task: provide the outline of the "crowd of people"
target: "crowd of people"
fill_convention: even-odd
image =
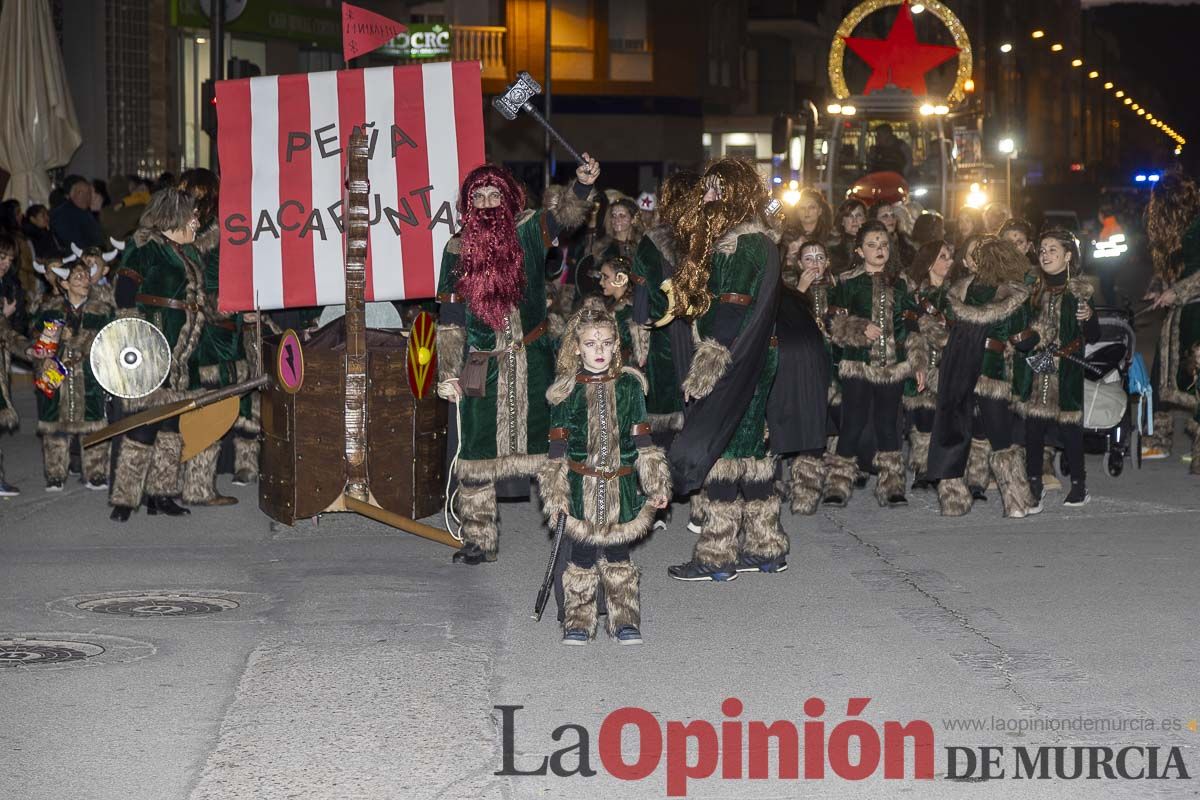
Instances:
[[[771,214],[767,187],[753,164],[729,158],[666,177],[656,194],[633,199],[596,189],[601,166],[586,154],[572,185],[548,187],[539,208],[530,208],[525,188],[504,167],[488,164],[471,171],[459,191],[460,232],[447,245],[437,286],[439,395],[460,407],[455,471],[462,543],[453,560],[475,566],[498,557],[497,501],[536,478],[548,522],[562,525],[568,543],[562,579],[564,644],[584,644],[595,636],[603,595],[609,634],[621,644],[640,644],[639,570],[630,562],[630,545],[668,521],[673,503],[685,503],[696,542],[692,556],[668,571],[680,581],[729,581],[742,574],[786,571],[789,539],[779,521],[783,502],[798,516],[845,505],[873,479],[873,499],[883,507],[904,507],[911,491],[935,491],[942,515],[959,517],[998,493],[1000,512],[1010,519],[1039,514],[1057,487],[1067,507],[1089,503],[1083,421],[1087,345],[1101,336],[1091,287],[1075,234],[1056,226],[1039,231],[1001,207],[962,210],[952,222],[908,204],[844,200],[834,212],[820,192],[804,188],[790,216]],[[109,492],[112,519],[125,522],[138,507],[167,516],[237,502],[215,490],[219,469],[246,485],[257,478],[259,421],[256,396],[248,394],[230,435],[183,463],[177,419],[138,427],[104,446],[81,448],[79,438],[124,415],[247,378],[258,326],[304,328],[320,309],[277,312],[297,319],[218,312],[217,176],[199,168],[166,183],[114,177],[103,195],[83,177],[67,177],[52,209],[4,203],[0,228],[0,428],[18,424],[9,378],[14,359],[31,364],[47,491],[60,491],[73,473],[90,489]],[[1156,185],[1146,217],[1157,279],[1145,299],[1167,311],[1155,362],[1156,409],[1143,456],[1165,457],[1172,445],[1171,408],[1188,412],[1193,474],[1200,474],[1200,430],[1196,378],[1200,345],[1200,189],[1184,175],[1170,172]],[[114,400],[99,386],[88,355],[103,325],[126,315],[150,320],[164,334],[173,357],[166,381],[148,397]],[[1070,486],[1062,486],[1052,466],[1060,449]],[[0,472],[0,496],[18,494]]]

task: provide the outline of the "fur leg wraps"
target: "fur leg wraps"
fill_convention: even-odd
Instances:
[[[461,483],[458,490],[459,510],[462,523],[461,534],[465,544],[475,544],[487,553],[496,553],[498,548],[498,532],[496,523],[497,503],[494,484],[490,483],[479,485]]]
[[[705,518],[706,506],[707,499],[702,490],[691,495],[689,503],[690,507],[689,520],[703,526]]]
[[[789,542],[779,523],[781,502],[777,495],[769,498],[744,501],[742,520],[742,527],[744,534],[744,552],[772,560],[789,552]]]
[[[825,479],[826,465],[822,458],[802,455],[793,458],[790,470],[791,509],[794,514],[811,515],[815,513],[822,496]]]
[[[887,506],[890,497],[905,494],[905,474],[903,458],[899,451],[877,453],[874,459],[874,465],[878,471],[878,476],[874,490],[876,500],[882,506]]]
[[[837,495],[848,501],[852,494],[854,481],[857,474],[857,466],[854,459],[840,456],[831,451],[826,457],[827,470],[826,475],[825,496]]]
[[[1024,468],[1024,456],[1020,447],[1014,446],[991,454],[991,464],[1004,505],[1004,513],[1006,517],[1023,516],[1033,507],[1034,503]]]
[[[1189,421],[1187,425],[1188,432],[1191,436],[1191,453],[1192,459],[1189,471],[1191,475],[1200,475],[1200,424],[1195,421]]]
[[[927,467],[931,434],[919,431],[914,428],[910,433],[909,466],[915,476],[923,476]]]
[[[625,625],[641,626],[639,589],[640,581],[640,570],[630,561],[609,562],[601,559],[597,565],[603,585],[608,614],[606,624],[606,628],[610,636],[614,636]],[[591,624],[595,626],[594,616]]]
[[[135,508],[140,505],[152,459],[153,445],[149,445],[124,437],[120,446],[113,478],[110,500],[111,505]]]
[[[111,455],[111,440],[82,450],[83,479],[88,482],[99,481],[108,483]]]
[[[182,497],[184,504],[205,504],[216,496],[215,484],[217,463],[220,449],[220,440],[182,464],[183,476]]]
[[[937,485],[938,497],[942,516],[963,516],[970,512],[973,502],[972,495],[963,478],[941,479]]]
[[[741,524],[744,501],[721,502],[706,498],[705,503],[705,521],[694,550],[694,560],[699,563],[721,567],[733,565],[737,561],[738,550],[737,535]]]
[[[236,474],[257,478],[259,474],[259,456],[260,444],[257,436],[244,436],[238,435],[233,438],[234,454],[234,470]]]
[[[985,439],[978,439],[972,438],[964,478],[968,487],[976,487],[986,489],[990,482],[990,472],[989,459],[992,454],[990,443]]]
[[[146,494],[153,497],[178,497],[181,493],[181,458],[183,444],[181,434],[159,430],[153,445],[153,454],[149,473],[146,480]]]
[[[594,637],[597,626],[596,592],[599,576],[595,567],[589,568],[580,567],[572,563],[567,563],[562,579],[564,594],[564,615],[563,626],[564,630],[585,630],[590,638]],[[608,599],[611,625],[612,600]]]
[[[43,434],[42,439],[42,445],[45,479],[49,482],[65,483],[68,475],[70,443],[71,437],[67,435],[57,434]]]
[[[1142,436],[1142,443],[1144,447],[1152,447],[1160,449],[1169,455],[1172,451],[1173,439],[1173,415],[1168,412],[1154,412],[1153,419],[1154,435]]]

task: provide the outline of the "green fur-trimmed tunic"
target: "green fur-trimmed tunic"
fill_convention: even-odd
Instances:
[[[712,258],[708,288],[714,299],[706,313],[696,320],[694,328],[699,347],[689,378],[703,365],[702,352],[706,343],[715,342],[728,351],[750,320],[750,313],[743,313],[733,336],[726,330],[719,330],[718,321],[725,304],[717,300],[721,294],[738,294],[757,298],[762,282],[768,249],[778,247],[762,225],[749,223],[736,227],[717,241]],[[721,457],[727,459],[764,459],[767,455],[766,428],[766,407],[778,366],[778,349],[770,346],[764,366],[753,389],[754,395]]]
[[[926,368],[919,334],[910,333],[909,327],[916,322],[916,305],[905,281],[898,279],[889,288],[882,274],[871,274],[860,268],[841,275],[830,294],[829,305],[835,309],[830,322],[830,337],[840,348],[838,374],[841,380],[855,378],[878,384],[900,383],[918,370]],[[873,342],[866,340],[865,329],[871,322],[883,330],[884,336]]]
[[[933,409],[936,402],[940,357],[948,339],[945,316],[950,306],[949,296],[950,284],[946,282],[936,288],[927,281],[913,295],[919,313],[918,325],[927,347],[928,368],[926,376],[926,386],[923,392],[918,391],[916,379],[912,377],[905,380],[903,404],[908,409],[924,408]]]
[[[1028,368],[1024,359],[1016,354],[1014,339],[1027,331],[1029,315],[1027,303],[1029,287],[1017,282],[1004,283],[997,287],[983,283],[970,276],[955,283],[949,291],[950,308],[947,315],[950,320],[961,320],[975,324],[988,325],[987,337],[1005,343],[1005,351],[1001,353],[985,348],[981,357],[981,372],[976,385],[975,394],[994,399],[1010,400],[1019,395],[1019,388],[1028,377]]]
[[[222,314],[216,310],[219,285],[219,258],[218,237],[209,234],[218,232],[215,225],[197,237],[195,250],[204,267],[205,294],[208,301],[206,311],[207,319],[189,365],[189,388],[206,390],[228,386],[247,379],[249,375],[240,314]],[[251,415],[252,393],[246,393],[241,398],[239,416],[245,418]]]
[[[674,430],[682,425],[683,402],[667,327],[647,330],[646,356],[643,370],[649,386],[646,403],[651,425],[657,430]],[[673,263],[674,255],[673,241],[666,225],[651,229],[640,241],[636,250],[631,271],[635,281],[643,285],[648,297],[648,324],[661,319],[668,307],[667,298],[661,287],[664,277],[664,263]]]
[[[1018,410],[1023,416],[1055,420],[1062,423],[1080,424],[1082,419],[1084,371],[1082,366],[1068,359],[1056,358],[1057,366],[1055,372],[1041,375],[1034,375],[1022,358],[1020,378]],[[1056,292],[1047,288],[1038,296],[1031,295],[1027,312],[1033,331],[1039,335],[1037,349],[1059,349],[1080,341],[1074,356],[1084,358],[1083,328],[1076,314],[1082,303],[1091,307],[1092,286],[1083,279],[1072,278]]]
[[[90,362],[91,345],[99,331],[115,317],[114,305],[103,300],[100,293],[93,287],[89,296],[79,308],[71,308],[62,295],[53,296],[43,303],[31,326],[31,337],[38,337],[49,320],[64,320],[57,357],[71,372],[52,396],[48,397],[39,390],[35,390],[39,417],[37,429],[40,434],[75,434],[96,431],[106,426],[105,393],[93,374]]]
[[[1163,322],[1158,348],[1155,357],[1155,389],[1158,394],[1156,401],[1164,401],[1193,412],[1195,419],[1200,420],[1200,406],[1197,401],[1193,348],[1200,346],[1200,216],[1185,230],[1181,245],[1183,266],[1179,278],[1169,287],[1175,291],[1177,298]]]
[[[439,327],[439,357],[441,380],[459,376],[468,351],[496,351],[517,343],[512,359],[504,356],[489,359],[485,395],[480,397],[463,396],[459,405],[461,414],[459,475],[488,481],[532,472],[546,452],[550,413],[544,395],[553,377],[554,345],[547,333],[525,347],[518,346],[524,336],[546,320],[545,259],[549,243],[544,210],[525,211],[517,222],[517,237],[523,252],[526,280],[525,295],[509,316],[509,328],[498,332],[465,308],[465,338],[461,327],[445,325]],[[456,272],[462,241],[457,236],[448,243],[442,261],[437,293],[443,304],[454,301]],[[469,466],[462,462],[484,462]]]

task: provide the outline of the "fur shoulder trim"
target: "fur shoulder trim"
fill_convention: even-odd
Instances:
[[[672,265],[678,263],[678,257],[674,233],[670,226],[664,224],[655,227],[646,232],[646,236],[658,250],[663,260]]]
[[[194,245],[199,252],[203,254],[211,251],[219,247],[220,239],[220,232],[219,228],[216,224],[212,224],[196,236]]]
[[[145,228],[143,227],[136,230],[132,237],[134,242],[137,247],[141,247],[150,242],[155,242],[161,244],[165,243],[166,239],[161,232],[151,228]]]
[[[719,238],[715,244],[715,251],[725,254],[731,254],[736,251],[738,237],[761,233],[773,242],[778,242],[780,237],[778,231],[764,223],[757,217],[735,226]]]
[[[1083,278],[1079,277],[1073,277],[1068,280],[1067,289],[1073,294],[1082,302],[1090,300],[1094,293],[1094,288],[1090,282]]]
[[[456,234],[450,238],[445,247],[446,252],[456,255],[461,254],[462,244],[461,234]]]
[[[613,244],[613,239],[607,236],[601,236],[594,241],[588,254],[597,264],[602,262],[605,250],[607,250],[609,246]]]
[[[527,209],[518,214],[515,220],[515,224],[517,227],[534,218],[537,213],[537,211],[533,209]]]
[[[845,283],[866,273],[865,268],[859,267],[842,273],[836,277],[836,280],[841,283]]]
[[[648,381],[641,371],[629,366],[623,366],[621,380],[625,380],[625,376],[627,375],[636,380],[640,386],[643,394],[648,394],[649,390],[649,386]]]
[[[948,297],[955,318],[969,324],[990,325],[1005,319],[1017,311],[1021,305],[1025,303],[1029,296],[1029,288],[1017,283],[1006,283],[997,288],[997,292],[992,301],[982,306],[967,305],[963,298],[972,279],[967,278],[952,287]]]
[[[576,376],[574,372],[557,378],[546,391],[546,398],[551,405],[558,405],[565,401],[572,393],[576,385]]]

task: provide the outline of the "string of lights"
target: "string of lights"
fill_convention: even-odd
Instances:
[[[1174,151],[1177,156],[1182,153],[1182,147],[1187,144],[1186,139],[1158,115],[1154,114],[1137,102],[1111,80],[1104,80],[1102,85],[1105,92],[1112,92],[1112,97],[1118,104],[1159,130],[1176,144]],[[1044,41],[1049,44],[1049,50],[1054,53],[1062,53],[1065,49],[1063,44],[1052,40],[1043,29],[1035,29],[1030,34],[1030,38],[1036,42]],[[1073,57],[1070,63],[1072,68],[1081,69],[1086,65],[1081,57]],[[1089,69],[1086,76],[1090,80],[1100,81],[1102,77],[1097,69]],[[1014,45],[1010,42],[1003,42],[999,48],[1001,53],[1008,54],[1014,50]]]

